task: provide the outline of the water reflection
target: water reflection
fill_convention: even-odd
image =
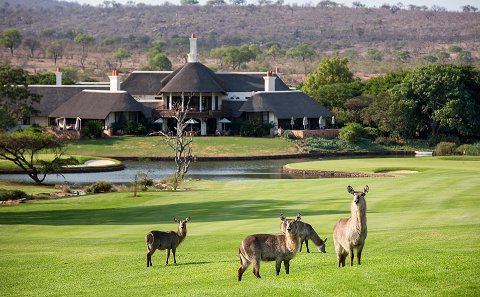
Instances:
[[[288,179],[293,177],[282,173],[282,167],[289,163],[311,161],[316,159],[285,159],[283,160],[263,160],[241,161],[224,161],[198,162],[192,163],[191,168],[188,173],[188,177],[196,179],[219,180],[271,179]],[[136,173],[145,173],[154,180],[158,180],[172,175],[175,166],[173,162],[159,161],[123,161],[126,167],[123,171],[92,173],[76,173],[60,175],[54,175],[48,176],[45,182],[50,183],[62,183],[66,181],[73,183],[90,183],[101,180],[104,180],[116,183],[127,183],[133,181]],[[25,174],[14,174],[12,175],[0,175],[0,180],[31,181]]]

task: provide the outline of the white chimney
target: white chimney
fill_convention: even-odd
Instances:
[[[273,77],[272,71],[268,71],[267,74],[268,75],[264,77],[265,83],[265,91],[268,92],[274,92],[275,90],[275,81],[276,77],[274,75]]]
[[[281,78],[280,68],[279,67],[275,67],[275,73],[277,77]]]
[[[188,55],[188,61],[189,63],[193,63],[198,62],[197,49],[197,37],[196,39],[195,33],[192,33],[190,40],[190,52]]]
[[[61,72],[59,67],[57,67],[56,70],[55,74],[56,78],[56,84],[57,86],[61,86],[62,84],[62,72]]]
[[[109,76],[110,82],[110,91],[119,91],[120,89],[120,80],[118,74],[118,70],[112,70],[112,74],[113,75]]]

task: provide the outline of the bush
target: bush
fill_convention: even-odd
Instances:
[[[140,123],[132,121],[127,121],[126,125],[123,132],[128,135],[146,135],[147,133],[145,126]]]
[[[269,134],[270,130],[273,126],[273,124],[271,123],[264,123],[257,121],[246,121],[241,124],[240,129],[240,134],[241,136],[252,137],[261,137]]]
[[[467,155],[469,150],[470,145],[468,144],[464,144],[459,146],[455,149],[455,151],[456,153],[462,155]]]
[[[365,128],[361,125],[357,123],[349,123],[344,126],[344,127],[340,129],[339,135],[339,139],[349,142],[356,142],[367,135],[367,132]]]
[[[87,121],[82,131],[83,135],[89,138],[101,138],[103,135],[103,126],[101,122],[102,121],[95,120],[93,121]]]
[[[457,146],[455,143],[451,142],[441,142],[436,145],[435,150],[436,155],[444,156],[447,155],[455,155]]]
[[[85,190],[88,193],[96,193],[111,192],[115,191],[113,187],[112,183],[104,181],[99,181],[87,187]]]
[[[13,200],[24,198],[28,198],[28,195],[24,192],[20,190],[12,190],[0,189],[0,201],[4,201]]]
[[[480,156],[480,142],[476,142],[476,143],[470,145],[468,148],[467,154],[469,155],[476,156]]]

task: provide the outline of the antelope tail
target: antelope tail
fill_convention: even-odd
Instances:
[[[153,234],[152,233],[148,233],[146,237],[146,241],[147,249],[150,250],[151,250],[151,246],[153,242],[154,238]]]

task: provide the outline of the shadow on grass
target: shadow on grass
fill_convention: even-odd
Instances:
[[[168,205],[148,206],[138,206],[126,208],[84,209],[50,210],[3,213],[0,216],[0,224],[9,225],[19,224],[38,225],[54,225],[58,226],[67,225],[122,225],[151,224],[156,225],[166,223],[173,223],[174,217],[178,218],[191,217],[191,223],[198,222],[232,221],[237,220],[268,218],[278,218],[280,214],[286,210],[292,213],[302,212],[302,209],[291,209],[291,202],[278,200],[248,200],[246,201],[223,201],[188,203],[177,203]],[[309,211],[309,215],[350,214],[348,210],[343,211],[333,210],[323,210],[321,211]]]

